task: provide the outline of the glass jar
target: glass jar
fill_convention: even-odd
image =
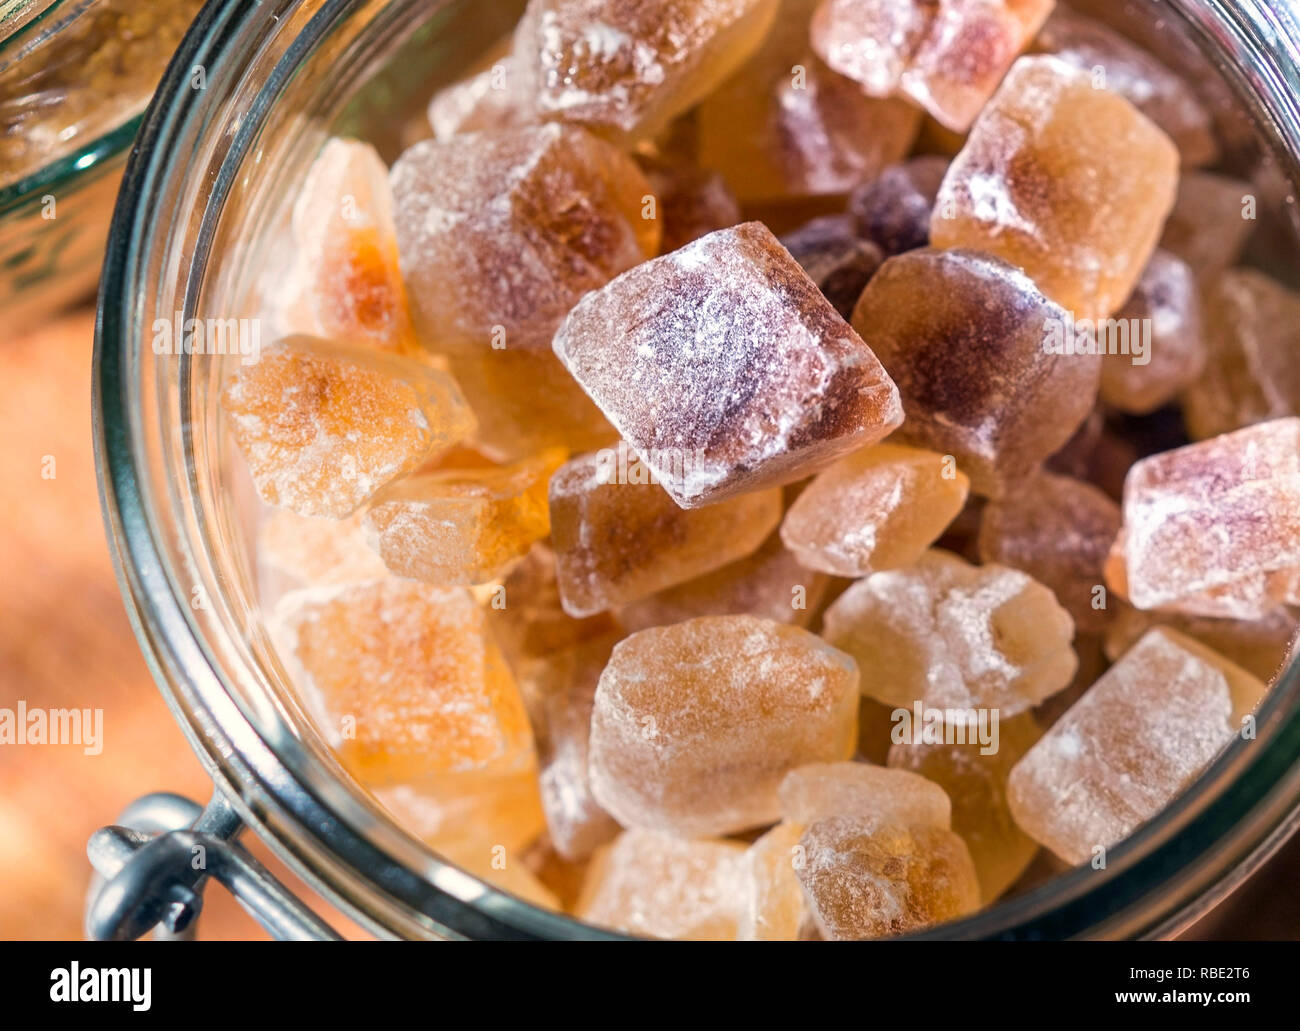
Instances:
[[[343,770],[297,701],[261,624],[249,545],[250,490],[243,489],[216,411],[220,384],[240,355],[187,354],[151,347],[156,319],[246,316],[258,311],[258,273],[283,240],[288,198],[328,133],[363,136],[395,158],[433,89],[458,77],[512,25],[522,4],[463,0],[273,1],[210,2],[189,32],[148,111],[115,214],[103,279],[95,361],[96,438],[103,503],[121,585],[141,645],[177,720],[219,788],[278,855],[328,898],[379,934],[415,937],[604,937],[605,933],[525,904],[442,861],[395,824]],[[1077,869],[923,938],[1033,938],[1171,936],[1200,916],[1263,862],[1300,822],[1300,672],[1287,670],[1258,713],[1256,740],[1236,742],[1160,816],[1109,852],[1105,870]],[[1098,11],[1201,82],[1208,62],[1223,76],[1214,111],[1231,170],[1258,183],[1265,261],[1288,261],[1274,273],[1295,282],[1300,265],[1292,183],[1300,182],[1300,5],[1261,0],[1137,0]],[[191,88],[190,70],[206,68],[206,89]]]

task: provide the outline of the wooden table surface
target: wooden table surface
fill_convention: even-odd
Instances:
[[[0,585],[0,706],[95,707],[105,710],[103,754],[87,756],[80,747],[59,745],[0,746],[0,938],[76,939],[82,936],[82,906],[90,870],[84,853],[87,837],[137,795],[166,788],[205,801],[211,788],[155,689],[127,622],[104,539],[91,454],[90,381],[93,320],[90,312],[79,310],[19,339],[0,342]],[[1300,895],[1293,888],[1300,865],[1300,842],[1295,842],[1232,900],[1191,932],[1193,937],[1296,938],[1300,925]],[[257,938],[265,935],[218,886],[209,889],[199,934],[211,938]],[[249,836],[253,851],[267,861],[266,850]],[[277,863],[270,865],[296,885]]]

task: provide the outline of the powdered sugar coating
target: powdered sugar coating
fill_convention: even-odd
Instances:
[[[870,350],[834,310],[803,271],[765,227],[754,222],[713,233],[670,255],[645,263],[582,299],[555,335],[554,351],[680,506],[692,507],[805,477],[844,454],[875,442],[899,425],[903,417],[897,390]]]

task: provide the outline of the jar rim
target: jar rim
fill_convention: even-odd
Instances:
[[[278,711],[252,713],[203,643],[188,613],[189,600],[170,583],[149,495],[140,420],[130,376],[132,351],[147,340],[139,299],[147,295],[147,249],[169,232],[155,204],[187,125],[214,115],[208,93],[188,88],[189,69],[201,63],[215,80],[237,42],[301,5],[292,0],[269,0],[258,6],[223,0],[205,5],[174,55],[147,110],[126,168],[109,235],[96,324],[93,399],[96,462],[103,513],[120,589],[142,650],[169,706],[210,775],[246,819],[299,874],[340,907],[379,933],[479,937],[616,938],[620,936],[523,903],[434,856],[413,865],[398,827],[379,828],[356,794],[316,757],[294,743],[294,734]],[[1237,740],[1158,817],[1109,850],[1104,869],[1078,868],[961,920],[912,935],[921,939],[984,938],[1025,939],[1164,935],[1233,888],[1300,823],[1300,667],[1293,663],[1274,686],[1258,714],[1259,739]],[[1251,0],[1229,7],[1216,0],[1175,0],[1170,9],[1198,8],[1205,21],[1240,37],[1235,53],[1271,55],[1281,64],[1255,70],[1269,76],[1251,84],[1275,103],[1297,77],[1300,21],[1293,9],[1269,9]],[[238,126],[205,203],[218,211],[270,108],[303,59],[357,6],[345,0],[323,0],[259,86],[251,112]],[[1300,155],[1300,111],[1269,112],[1290,156]],[[181,359],[181,381],[169,388],[186,393],[190,367]],[[428,17],[454,0],[420,5]],[[1285,50],[1271,33],[1295,32]]]

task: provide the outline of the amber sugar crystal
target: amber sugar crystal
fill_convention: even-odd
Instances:
[[[550,532],[548,489],[549,477],[567,457],[564,449],[550,449],[532,458],[505,467],[432,471],[407,478],[385,490],[371,504],[364,521],[386,566],[395,574],[443,586],[483,584],[498,578]]]
[[[952,162],[939,192],[931,225],[931,243],[940,248],[977,248],[1021,268],[1047,294],[1078,319],[1107,318],[1126,301],[1152,254],[1174,201],[1180,157],[1170,138],[1118,93],[1094,87],[1091,76],[1052,56],[1019,58],[979,117],[964,148]]]
[[[896,388],[873,354],[764,225],[752,222],[710,234],[674,253],[642,264],[580,300],[554,337],[554,351],[679,505],[696,507],[739,494],[801,479],[845,454],[883,439],[903,417]]]
[[[960,513],[966,501],[970,481],[951,461],[936,453],[884,442],[849,456],[817,475],[790,507],[781,526],[782,540],[805,566],[838,576],[857,577],[876,571],[908,565],[920,557]]]
[[[997,496],[1067,442],[1093,408],[1100,375],[1100,356],[1094,353],[1054,353],[1045,345],[1052,326],[1064,333],[1072,321],[1061,307],[1047,298],[1023,272],[989,255],[963,250],[943,251],[926,248],[901,254],[882,265],[865,289],[853,313],[853,325],[897,384],[907,418],[897,438],[954,458],[977,494]]]
[[[306,174],[291,215],[295,262],[290,278],[292,300],[287,314],[293,331],[400,352],[415,347],[404,284],[401,275],[387,167],[371,145],[352,139],[330,138]]]
[[[306,516],[346,517],[392,480],[410,472],[433,455],[467,438],[474,429],[474,418],[452,378],[426,361],[390,355],[297,335],[265,349],[255,364],[240,367],[223,390],[220,403],[262,499]]]
[[[659,222],[642,217],[643,199],[652,191],[631,158],[577,127],[548,125],[472,134],[445,141],[426,140],[413,145],[396,161],[391,172],[398,243],[417,328],[425,345],[436,350],[545,349],[556,326],[580,296],[657,251]]]
[[[539,117],[579,124],[615,142],[625,144],[657,136],[675,116],[690,109],[750,56],[759,46],[773,21],[778,0],[532,0],[515,32],[515,59]]]
[[[805,763],[848,759],[856,745],[857,669],[852,659],[801,629],[750,616],[704,617],[633,634],[616,646],[597,688],[591,730],[589,762],[593,795],[621,824],[690,836],[725,834],[773,822],[779,814],[777,789],[786,772]]]
[[[997,708],[1004,719],[1026,710],[1068,685],[1074,673],[1077,659],[1072,649],[1073,622],[1048,589],[1021,571],[995,565],[975,567],[948,553],[933,549],[907,569],[877,573],[852,585],[826,612],[824,634],[829,643],[854,657],[862,673],[862,692],[886,704],[910,710],[918,700],[928,709],[954,710],[954,722],[966,722],[963,711]]]
[[[550,480],[550,514],[559,588],[566,612],[578,618],[625,604],[717,569],[756,550],[777,525],[781,514],[781,491],[774,489],[733,498],[701,509],[680,509],[634,457],[623,467],[618,463],[619,450],[584,455],[565,464]],[[626,468],[629,479],[619,475]]]
[[[366,784],[380,786],[439,774],[531,763],[533,752],[527,717],[512,675],[486,629],[482,610],[464,589],[440,589],[414,581],[389,579],[365,584],[302,591],[284,597],[273,615],[274,639],[298,686],[322,716],[321,723],[349,770]]]
[[[1087,861],[1149,820],[1195,778],[1242,728],[1242,722],[1263,695],[1264,684],[1202,645],[1166,628],[1155,628],[1140,640],[1028,752],[1011,772],[1008,784],[1009,807],[1019,827],[1073,865]]]
[[[917,773],[860,762],[809,763],[792,771],[781,782],[779,793],[783,818],[794,823],[807,825],[825,817],[844,816],[908,826],[918,825],[948,828],[951,822],[951,801],[941,786]]]

